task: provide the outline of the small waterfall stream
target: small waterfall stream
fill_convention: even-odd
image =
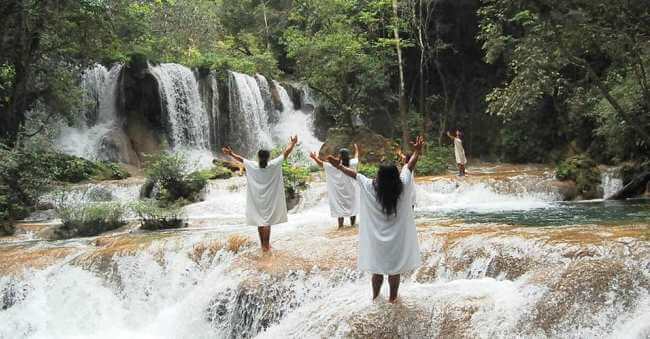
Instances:
[[[195,147],[201,149],[206,149],[210,147],[209,136],[209,119],[208,114],[203,106],[199,93],[198,83],[192,70],[182,65],[165,63],[152,67],[152,71],[159,80],[161,90],[165,103],[165,109],[168,120],[172,144],[173,147]]]
[[[246,155],[251,155],[257,150],[261,148],[271,148],[273,144],[272,142],[268,111],[266,109],[265,101],[257,81],[254,77],[240,73],[230,71],[228,74],[229,78],[230,96],[229,101],[230,121],[229,132],[231,136],[229,142],[237,148],[241,148]]]
[[[119,84],[118,79],[123,67],[121,64],[117,64],[108,69],[101,65],[96,65],[82,73],[81,86],[85,91],[81,99],[84,121],[73,127],[64,127],[55,143],[62,152],[90,159],[103,160],[107,159],[102,151],[104,141],[109,133],[119,128],[116,112],[116,94]]]

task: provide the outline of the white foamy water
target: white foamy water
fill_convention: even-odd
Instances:
[[[550,207],[554,201],[558,201],[558,196],[553,192],[529,190],[517,190],[512,191],[499,187],[499,183],[467,183],[460,181],[453,181],[442,180],[417,185],[417,197],[416,210],[431,212],[442,212],[458,210],[463,210],[473,212],[490,212],[524,210]],[[526,180],[540,180],[533,178],[527,178]]]
[[[292,135],[298,135],[300,142],[298,148],[303,150],[307,154],[310,152],[318,152],[322,146],[323,142],[317,139],[313,132],[312,116],[310,113],[295,109],[293,103],[284,87],[279,83],[274,80],[274,84],[278,91],[279,96],[282,103],[283,110],[279,115],[279,120],[277,124],[273,126],[273,138],[276,146],[284,146]]]
[[[165,108],[173,148],[188,147],[195,147],[201,149],[207,149],[210,145],[209,118],[200,97],[198,83],[192,70],[182,65],[165,63],[150,68],[158,80],[161,91],[161,96],[165,102]]]
[[[78,126],[63,126],[58,136],[54,143],[57,149],[65,153],[93,160],[104,160],[102,146],[104,139],[109,133],[117,128],[116,113],[116,96],[119,84],[118,79],[123,66],[117,63],[109,70],[101,65],[96,65],[82,73],[81,86],[85,92],[81,99],[86,120],[81,122]]]

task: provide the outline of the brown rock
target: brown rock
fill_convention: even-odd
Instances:
[[[365,127],[358,127],[353,130],[349,128],[329,128],[326,141],[322,146],[319,153],[322,158],[328,155],[336,155],[340,148],[347,148],[352,152],[355,142],[360,148],[361,153],[360,160],[365,163],[377,163],[385,159],[392,159],[394,155],[395,143],[388,139],[376,133]]]

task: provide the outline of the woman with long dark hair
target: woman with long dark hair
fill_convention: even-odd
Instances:
[[[376,178],[372,180],[350,168],[342,165],[339,159],[329,156],[328,161],[334,166],[350,177],[355,178],[360,188],[360,217],[358,269],[372,273],[373,300],[378,297],[384,279],[383,275],[388,275],[388,281],[390,289],[389,302],[394,303],[397,299],[401,274],[413,270],[421,264],[410,191],[414,188],[411,183],[414,179],[412,174],[421,153],[424,142],[423,137],[417,137],[413,145],[414,151],[407,165],[400,172],[395,164],[382,164],[379,168]]]
[[[258,151],[258,161],[256,162],[246,159],[234,153],[228,145],[221,150],[238,162],[243,164],[246,170],[247,188],[246,221],[248,225],[257,226],[262,250],[266,252],[270,251],[270,241],[271,225],[287,222],[287,211],[282,172],[282,162],[290,155],[298,141],[297,136],[292,136],[283,154],[270,161],[270,151],[262,149]]]
[[[313,152],[309,155],[315,163],[324,169],[326,178],[328,198],[331,216],[338,219],[338,226],[340,230],[343,226],[345,217],[350,217],[350,226],[354,226],[356,217],[359,212],[359,190],[354,180],[335,168],[329,163],[319,158],[318,154]],[[359,150],[358,145],[354,144],[355,153],[353,158],[350,157],[350,151],[344,147],[339,150],[339,158],[343,166],[356,170],[359,160]]]

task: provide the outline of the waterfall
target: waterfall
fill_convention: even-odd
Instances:
[[[201,163],[199,167],[209,166],[212,159],[211,151],[228,143],[247,156],[253,156],[259,148],[284,147],[290,135],[299,134],[301,151],[318,151],[322,143],[313,133],[312,114],[316,103],[306,86],[299,85],[295,90],[302,91],[300,102],[295,105],[285,87],[276,81],[271,81],[259,74],[252,76],[228,70],[226,82],[222,83],[216,71],[201,74],[179,64],[164,63],[141,70],[156,79],[157,88],[145,87],[149,91],[159,91],[162,112],[157,115],[133,118],[134,114],[139,114],[137,98],[129,98],[129,110],[118,115],[117,96],[120,90],[127,90],[133,86],[152,86],[153,81],[139,83],[140,77],[126,72],[125,77],[121,77],[123,66],[119,64],[108,69],[101,65],[96,65],[83,72],[80,79],[80,86],[83,90],[80,113],[84,120],[77,127],[63,127],[55,143],[58,149],[66,153],[94,160],[120,161],[138,166],[141,160],[130,133],[141,128],[138,124],[141,118],[157,120],[153,126],[165,125],[164,131],[150,131],[151,135],[166,136],[172,150],[185,152],[192,160]],[[157,145],[160,141],[155,139],[152,144]],[[140,141],[136,145],[148,143]]]
[[[206,149],[210,146],[209,139],[209,121],[208,114],[203,106],[199,93],[198,83],[193,71],[183,65],[164,63],[150,68],[158,79],[166,113],[172,148],[193,148]]]
[[[616,193],[623,188],[623,181],[620,177],[619,168],[608,168],[601,172],[601,183],[603,190],[603,198],[606,199],[610,197]]]
[[[229,143],[247,155],[251,155],[261,148],[271,148],[273,144],[270,133],[269,120],[268,112],[266,106],[259,84],[255,78],[238,72],[228,71],[229,103]]]
[[[303,151],[308,153],[313,151],[318,152],[323,143],[314,135],[313,128],[312,115],[302,110],[295,109],[292,101],[286,89],[278,81],[273,81],[274,85],[277,90],[282,106],[282,111],[278,113],[279,121],[273,127],[273,137],[275,145],[284,145],[291,135],[298,134],[300,141],[300,147]],[[311,107],[306,108],[313,110],[314,104],[313,99],[309,98]]]
[[[124,65],[116,64],[108,70],[103,65],[95,65],[82,73],[81,80],[81,87],[84,91],[81,99],[84,121],[76,127],[63,127],[58,137],[54,142],[57,148],[65,153],[90,159],[105,160],[110,160],[103,151],[106,139],[109,134],[119,128],[117,119],[116,98],[119,82],[119,77]]]
[[[217,149],[221,147],[224,143],[223,118],[220,109],[220,97],[218,79],[215,71],[210,71],[202,83],[200,83],[200,95],[209,119],[209,130],[210,144],[211,148]]]

